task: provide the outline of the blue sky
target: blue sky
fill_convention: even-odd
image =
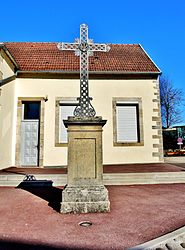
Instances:
[[[19,0],[15,1],[11,0],[1,1],[1,18],[0,41],[28,41],[73,42],[75,38],[79,37],[79,24],[86,23],[89,27],[89,35],[95,42],[116,43],[140,43],[166,76],[173,82],[176,87],[181,88],[185,92],[184,74],[185,68],[185,0],[111,0],[76,1],[72,0],[31,0]]]

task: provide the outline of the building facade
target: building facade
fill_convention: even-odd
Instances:
[[[63,124],[63,119],[73,115],[73,111],[78,103],[77,98],[80,92],[79,73],[79,58],[69,51],[59,51],[56,43],[2,43],[0,47],[0,143],[0,169],[11,166],[62,166],[67,165],[67,132]],[[163,162],[162,134],[160,108],[159,87],[158,78],[161,72],[140,45],[110,45],[111,50],[107,53],[96,52],[89,60],[89,92],[93,99],[92,103],[97,115],[107,120],[103,133],[103,164],[141,163]]]

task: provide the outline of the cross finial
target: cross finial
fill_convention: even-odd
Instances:
[[[75,108],[74,112],[74,116],[79,117],[92,117],[96,115],[96,113],[90,101],[93,99],[89,96],[88,74],[88,57],[92,55],[93,55],[93,51],[109,52],[110,48],[108,45],[104,44],[93,43],[93,40],[89,39],[88,36],[88,26],[85,24],[81,24],[80,27],[80,39],[76,39],[74,43],[59,43],[58,45],[58,49],[61,50],[71,50],[75,51],[75,55],[81,56],[80,57],[80,97],[78,98],[79,102],[79,105]]]

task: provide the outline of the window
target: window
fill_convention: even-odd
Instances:
[[[70,98],[57,98],[56,103],[56,109],[55,128],[55,146],[59,146],[57,147],[63,146],[67,146],[67,129],[64,125],[63,120],[65,120],[69,117],[67,116],[73,116],[73,113],[75,108],[78,104],[77,98],[72,98],[68,97]]]
[[[139,135],[138,116],[138,104],[116,104],[116,108],[117,128],[117,142],[139,142],[140,140]]]
[[[25,101],[24,103],[23,101],[23,120],[32,119],[30,120],[40,119],[40,102],[29,101]]]
[[[142,119],[141,98],[114,98],[113,104],[114,120],[114,145],[117,146],[128,146],[143,145],[143,138]]]
[[[63,120],[65,120],[69,117],[67,116],[73,116],[73,112],[76,106],[76,104],[72,103],[62,103],[64,104],[60,104],[60,125],[59,142],[62,143],[67,143],[67,130],[64,125]]]

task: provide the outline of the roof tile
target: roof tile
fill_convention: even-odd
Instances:
[[[23,42],[6,42],[5,45],[19,66],[21,71],[79,71],[79,58],[75,55],[73,51],[62,51],[57,48],[57,43]],[[145,52],[139,44],[110,44],[110,51],[106,53],[100,52],[94,52],[94,56],[89,58],[89,70],[91,71],[106,72],[110,71],[115,72],[154,72],[159,73],[160,71]]]

